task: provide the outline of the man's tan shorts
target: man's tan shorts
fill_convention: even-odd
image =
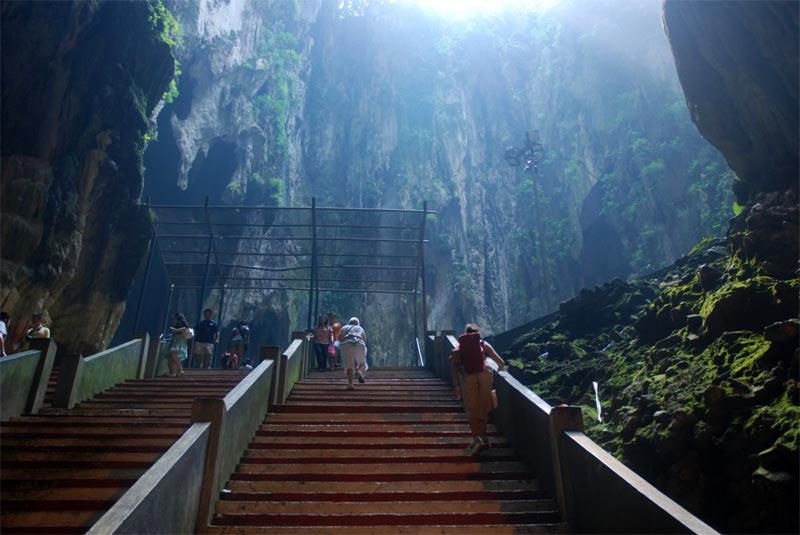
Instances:
[[[193,355],[203,357],[212,357],[213,353],[214,344],[210,343],[195,342],[193,345],[192,352]]]
[[[475,374],[463,374],[461,378],[462,388],[462,394],[464,401],[464,406],[470,417],[483,419],[487,418],[492,408],[491,394],[493,379],[491,370],[487,369],[483,371]]]

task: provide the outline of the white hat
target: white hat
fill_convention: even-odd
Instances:
[[[358,325],[360,324],[359,319],[356,317],[351,317],[348,322],[349,324]]]

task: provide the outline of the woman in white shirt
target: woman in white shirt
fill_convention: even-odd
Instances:
[[[354,317],[349,320],[347,325],[343,326],[340,332],[340,350],[343,360],[348,382],[347,388],[350,390],[354,389],[354,379],[356,374],[360,383],[365,383],[365,374],[368,368],[366,360],[366,342],[367,338],[364,330],[361,326],[358,318]]]

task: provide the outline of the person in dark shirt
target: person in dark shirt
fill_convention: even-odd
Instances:
[[[194,329],[195,335],[192,351],[193,358],[195,356],[195,361],[200,368],[207,368],[214,352],[214,345],[219,342],[219,332],[217,323],[212,319],[213,311],[210,309],[205,309],[203,313],[204,320],[198,322]]]

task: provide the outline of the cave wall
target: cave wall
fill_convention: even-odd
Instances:
[[[442,329],[477,320],[490,332],[503,330],[549,311],[580,289],[613,278],[647,273],[671,262],[707,234],[721,235],[731,214],[730,172],[721,156],[698,134],[686,111],[668,44],[660,27],[659,3],[600,3],[592,16],[577,2],[567,2],[548,12],[507,13],[479,23],[446,20],[407,5],[379,2],[227,2],[174,0],[168,3],[184,29],[184,45],[176,51],[183,69],[178,100],[164,109],[158,122],[168,125],[179,154],[177,183],[189,200],[204,186],[196,180],[210,147],[219,142],[231,144],[235,153],[234,172],[212,203],[308,205],[313,194],[320,205],[419,208],[424,198],[438,214],[428,224],[428,284],[431,327]],[[382,347],[374,354],[391,356],[390,348],[403,347],[412,328],[409,303],[391,296],[321,295],[322,309],[369,317]],[[257,321],[265,309],[284,310],[290,325],[305,326],[304,297],[240,293],[228,314]],[[535,179],[503,161],[503,149],[519,142],[528,128],[539,128],[547,152]],[[250,244],[242,252],[270,252],[269,244]],[[266,328],[289,332],[283,323]],[[195,310],[189,298],[180,306]],[[534,211],[534,186],[540,207]],[[214,307],[214,294],[205,303]]]
[[[799,6],[797,2],[773,1],[750,1],[688,2],[665,0],[663,7],[663,24],[668,35],[680,80],[692,118],[702,134],[721,151],[737,176],[734,188],[740,203],[744,204],[758,193],[790,189],[796,193],[798,188],[800,148],[798,131],[800,58],[798,51]]]
[[[89,354],[105,347],[116,330],[131,284],[146,252],[150,233],[147,216],[139,201],[143,182],[142,155],[149,117],[166,90],[173,75],[174,63],[169,45],[162,38],[153,9],[147,2],[75,2],[3,2],[2,7],[2,180],[0,184],[2,199],[2,254],[0,304],[12,317],[12,340],[22,332],[32,311],[42,311],[61,349]]]

